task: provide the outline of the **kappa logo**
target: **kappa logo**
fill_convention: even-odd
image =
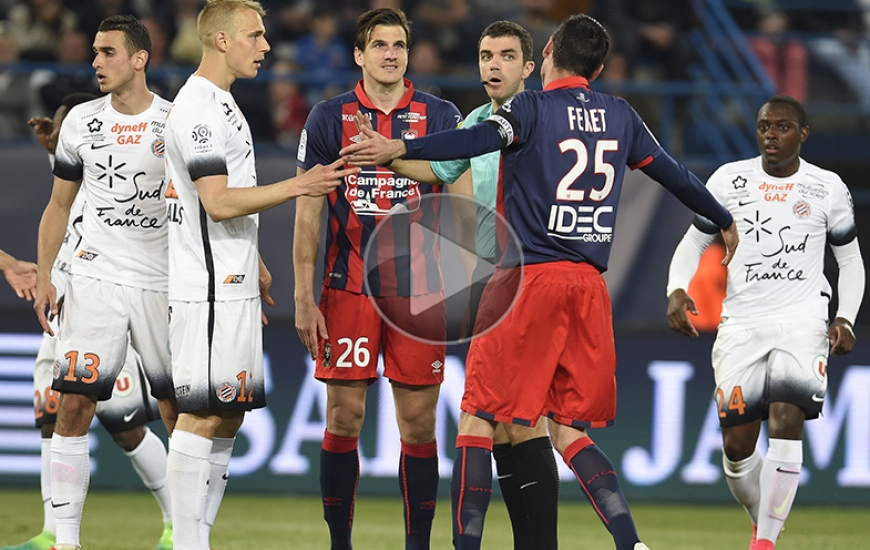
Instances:
[[[99,254],[91,252],[84,250],[80,250],[76,256],[81,259],[87,261],[93,261]]]
[[[440,374],[442,371],[443,363],[439,360],[437,360],[432,363],[431,364],[433,371],[432,369],[433,374]]]
[[[101,130],[103,123],[99,119],[95,118],[90,122],[88,124],[88,128],[89,132],[93,133],[98,132]]]
[[[238,275],[230,275],[225,279],[223,284],[228,285],[233,285],[242,284],[245,278],[245,274],[240,274]]]
[[[745,188],[747,183],[747,179],[742,176],[739,176],[733,180],[732,183],[735,189],[743,189]]]
[[[234,400],[237,394],[236,388],[229,383],[225,383],[216,390],[217,397],[221,402],[228,403]]]

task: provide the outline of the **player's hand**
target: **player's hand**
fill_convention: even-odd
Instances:
[[[667,317],[670,328],[675,331],[691,337],[698,337],[698,332],[688,317],[687,312],[691,312],[694,315],[699,315],[694,300],[688,295],[684,289],[677,289],[670,295],[668,300]]]
[[[263,301],[266,305],[273,306],[275,305],[274,300],[268,292],[273,280],[271,274],[262,261],[259,261],[259,274],[258,278],[259,282],[260,295]],[[268,325],[268,319],[264,311],[261,313],[263,326]]]
[[[52,119],[45,117],[33,117],[28,120],[28,124],[33,128],[39,141],[46,150],[50,153],[54,153],[56,148],[56,142],[52,139],[54,126]]]
[[[18,297],[29,301],[33,300],[36,290],[36,277],[37,265],[30,262],[17,260],[10,267],[3,272],[8,283],[16,293]]]
[[[351,164],[364,166],[385,165],[405,155],[407,151],[403,140],[391,140],[376,132],[369,127],[361,126],[360,131],[361,141],[341,149],[340,154]]]
[[[733,221],[731,225],[726,229],[721,230],[721,234],[726,248],[726,254],[720,265],[727,266],[733,257],[739,242],[739,236],[737,228],[736,221]]]
[[[856,337],[849,321],[841,317],[837,317],[829,328],[828,334],[831,347],[830,354],[836,356],[844,355],[851,352],[856,341]]]
[[[318,352],[319,337],[325,340],[329,339],[324,317],[313,300],[304,301],[304,300],[297,301],[295,321],[297,332],[301,340],[308,350],[313,361],[316,360]]]
[[[302,194],[314,197],[326,195],[334,190],[341,184],[345,177],[358,173],[361,169],[357,166],[341,169],[346,163],[346,159],[341,158],[328,165],[324,166],[319,164],[313,167],[304,174],[293,179],[298,180],[297,184],[301,186]]]
[[[361,140],[367,139],[367,136],[363,132],[364,128],[374,132],[373,126],[370,117],[364,114],[358,110],[355,115],[355,122],[357,129],[360,133]]]
[[[59,307],[57,301],[56,287],[48,280],[43,281],[37,280],[36,291],[33,302],[33,307],[36,313],[41,326],[47,334],[54,336],[54,333],[49,324],[48,319],[48,313],[53,319],[59,312]]]

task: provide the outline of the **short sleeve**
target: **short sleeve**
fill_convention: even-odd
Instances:
[[[55,153],[55,159],[52,174],[61,179],[75,182],[80,181],[83,177],[83,162],[77,148],[77,143],[80,142],[77,117],[71,112],[64,120],[62,124]]]
[[[828,223],[828,233],[829,241],[832,246],[841,246],[847,244],[857,237],[857,232],[854,217],[854,208],[851,195],[845,183],[841,181],[838,177],[832,186],[831,193],[831,208]]]
[[[226,160],[227,130],[225,117],[219,112],[217,106],[210,104],[205,104],[199,109],[192,109],[188,112],[180,113],[174,128],[175,135],[185,167],[194,182],[203,177],[219,175],[228,175]]]
[[[431,161],[430,166],[434,174],[443,182],[450,184],[454,183],[458,178],[470,168],[470,159],[453,159],[455,160],[435,161]],[[441,131],[456,128],[463,128],[465,123],[458,109],[453,103],[445,101],[442,106],[438,126],[432,131]]]
[[[340,141],[340,136],[334,136],[334,139],[330,139],[330,130],[333,126],[334,121],[330,120],[327,102],[323,101],[315,105],[308,117],[301,133],[297,154],[297,166],[309,170],[318,164],[325,165],[329,164],[338,158],[337,154],[330,151],[330,143],[333,149]]]

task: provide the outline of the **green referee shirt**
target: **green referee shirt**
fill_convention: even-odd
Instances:
[[[446,161],[431,161],[430,165],[435,175],[442,181],[449,184],[454,183],[470,167],[472,172],[473,192],[475,198],[491,208],[485,209],[479,206],[477,211],[478,225],[475,240],[476,251],[479,256],[490,259],[496,257],[495,216],[497,185],[501,152],[496,151],[470,159],[458,159]],[[475,109],[465,118],[459,127],[470,127],[490,117],[493,113],[492,104],[488,103]]]

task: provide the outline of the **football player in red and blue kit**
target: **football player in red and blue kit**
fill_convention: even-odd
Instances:
[[[325,518],[329,526],[332,550],[350,549],[354,502],[360,467],[358,441],[363,422],[367,387],[377,379],[378,353],[383,352],[384,376],[391,380],[401,441],[399,480],[405,506],[406,550],[428,550],[439,479],[434,414],[444,373],[445,344],[424,343],[408,336],[383,320],[378,312],[409,312],[412,299],[444,305],[436,241],[422,235],[423,249],[410,250],[414,228],[426,227],[437,233],[438,200],[420,200],[427,195],[439,196],[440,189],[412,180],[375,165],[362,165],[361,173],[350,176],[328,196],[297,202],[294,256],[297,331],[316,363],[315,377],[327,383],[326,429],[321,451],[320,476]],[[390,138],[417,139],[431,133],[458,127],[462,116],[453,104],[417,90],[403,76],[407,67],[410,27],[401,10],[379,9],[364,13],[356,22],[355,59],[364,76],[355,89],[315,105],[301,135],[297,161],[299,173],[340,158],[339,150],[360,139],[355,119],[358,110],[370,118],[375,131]],[[313,283],[324,201],[328,203],[324,280],[319,307],[315,304]],[[419,322],[433,330],[424,337],[431,342],[446,342],[446,308],[430,307]],[[399,224],[393,217],[375,232],[376,227],[397,206],[407,213]],[[379,260],[366,271],[363,253],[368,249]]]
[[[471,157],[501,149],[503,162],[497,205],[517,234],[521,258],[508,247],[501,264],[506,271],[522,265],[523,279],[520,297],[503,322],[490,332],[472,341],[469,353],[452,485],[454,544],[461,549],[480,549],[484,517],[490,498],[492,434],[496,421],[521,427],[534,425],[540,415],[547,415],[553,444],[574,472],[586,496],[613,537],[618,550],[647,550],[639,538],[611,460],[587,437],[586,429],[609,426],[615,417],[616,395],[614,342],[610,299],[601,273],[607,268],[625,166],[640,168],[694,210],[721,228],[728,250],[724,263],[730,260],[739,238],[731,216],[707,191],[701,181],[662,149],[635,111],[622,99],[591,91],[588,84],[600,74],[609,45],[607,33],[597,21],[587,15],[574,15],[563,22],[544,47],[541,71],[544,91],[525,91],[515,96],[490,118],[470,128],[436,134],[417,140],[385,140],[366,130],[364,140],[342,151],[352,164],[387,163],[396,158],[439,160]],[[496,296],[497,285],[484,292],[479,316],[486,316],[488,295]]]

